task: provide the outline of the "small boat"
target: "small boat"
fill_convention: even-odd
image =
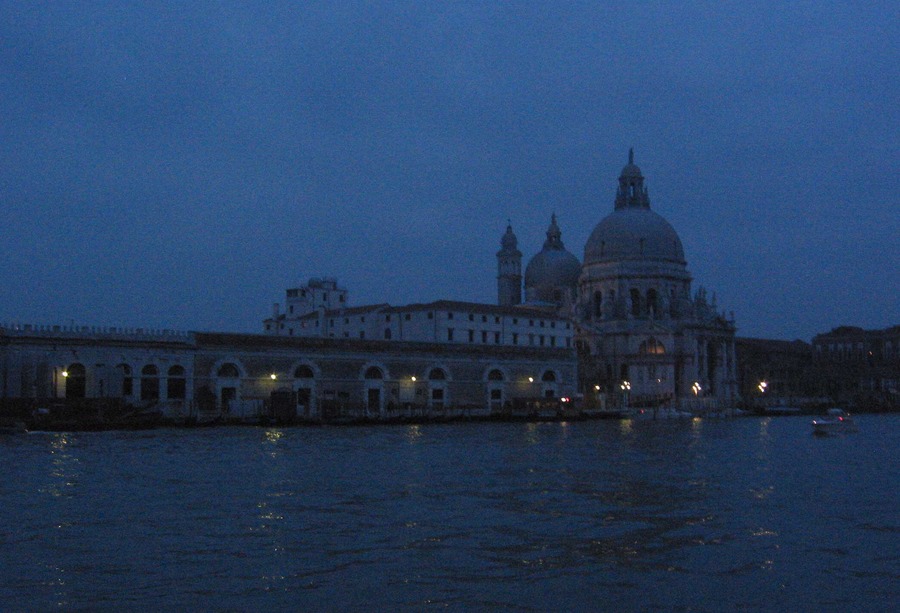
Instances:
[[[855,423],[849,414],[838,408],[833,408],[828,410],[826,416],[812,420],[813,433],[817,435],[825,435],[857,431]]]

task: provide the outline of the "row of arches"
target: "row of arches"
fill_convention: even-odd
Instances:
[[[631,288],[628,293],[622,298],[625,304],[616,306],[617,297],[615,290],[611,290],[606,294],[601,290],[594,291],[591,303],[591,310],[594,319],[600,319],[611,316],[624,309],[625,314],[635,317],[661,316],[669,314],[675,301],[675,289],[670,289],[671,295],[668,299],[655,288],[648,289],[643,294],[639,288]]]
[[[221,379],[241,379],[241,370],[235,363],[227,362],[220,365],[216,370],[216,376]],[[366,380],[387,380],[386,368],[376,365],[368,365],[363,372],[362,378]],[[292,373],[294,379],[317,379],[316,371],[312,365],[302,364],[294,369]],[[452,380],[447,370],[442,367],[430,367],[427,371],[426,379],[433,381]],[[489,368],[485,378],[489,381],[507,381],[509,376],[501,369],[497,368]],[[558,376],[554,370],[545,370],[540,377],[541,382],[557,382]]]
[[[119,385],[118,389],[105,389],[104,379],[99,379],[96,395],[105,396],[106,392],[126,398],[131,397],[135,394],[134,385],[136,378],[139,384],[139,399],[144,400],[158,400],[162,398],[176,400],[184,400],[187,396],[187,372],[184,366],[172,365],[163,372],[156,364],[147,364],[142,367],[137,378],[131,366],[122,362],[115,366],[116,375],[115,383]],[[88,371],[84,364],[75,362],[65,367],[61,373],[64,380],[64,397],[68,399],[82,399],[88,396]]]

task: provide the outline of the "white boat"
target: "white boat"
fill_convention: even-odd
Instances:
[[[851,432],[856,431],[856,426],[851,416],[839,408],[833,408],[828,410],[827,415],[813,420],[812,423],[814,434],[823,435]]]

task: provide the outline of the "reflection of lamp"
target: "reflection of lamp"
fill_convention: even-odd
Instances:
[[[269,375],[270,379],[274,380],[273,381],[277,379],[277,374],[275,373],[273,373]]]
[[[599,384],[594,386],[595,391],[599,392],[600,390],[600,386]]]
[[[528,379],[529,383],[533,383],[534,381],[533,377],[528,377]]]
[[[417,380],[416,376],[411,376],[411,380],[412,382],[416,382]]]

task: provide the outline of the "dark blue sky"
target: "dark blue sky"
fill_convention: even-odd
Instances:
[[[898,136],[900,17],[897,2],[728,3],[382,2],[367,3],[78,2],[0,2],[0,201],[2,205],[0,322],[69,323],[256,332],[286,288],[320,275],[337,276],[355,304],[450,299],[496,302],[496,250],[509,217],[526,260],[540,250],[551,213],[556,211],[566,247],[580,258],[592,227],[612,210],[616,179],[632,145],[649,187],[652,207],[670,221],[682,238],[693,282],[717,294],[719,308],[735,312],[740,335],[806,339],[842,323],[874,328],[900,323],[900,240]]]

